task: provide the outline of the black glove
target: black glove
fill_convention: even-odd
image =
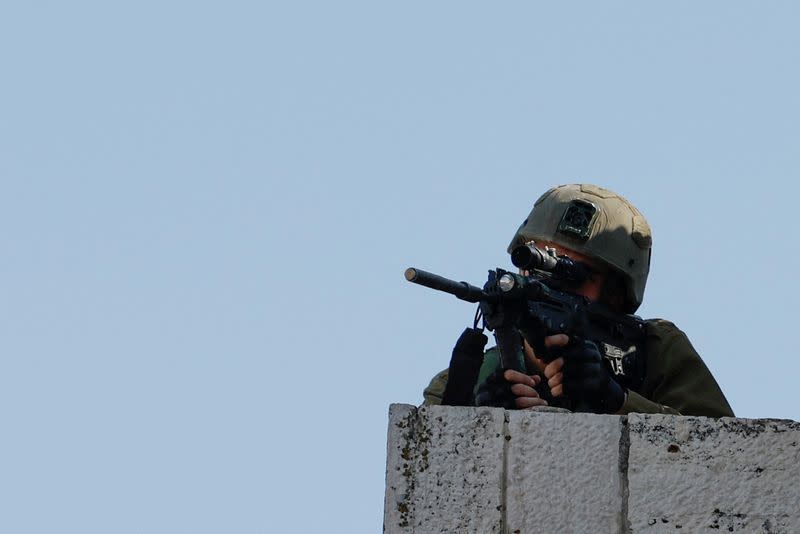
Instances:
[[[498,367],[494,372],[487,377],[485,381],[481,383],[477,389],[475,397],[475,406],[485,406],[502,407],[508,409],[516,409],[516,396],[511,390],[511,383],[504,378],[504,368]]]
[[[610,366],[607,361],[601,354],[596,344],[587,340],[575,342],[564,351],[564,382],[565,392],[575,403],[575,411],[587,411],[597,413],[616,413],[621,407],[625,399],[625,390],[612,377]]]

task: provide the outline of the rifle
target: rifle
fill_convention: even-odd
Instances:
[[[462,300],[479,304],[474,328],[477,332],[478,317],[482,316],[484,328],[494,332],[502,368],[527,373],[522,346],[522,337],[529,342],[537,356],[548,362],[558,357],[557,351],[548,351],[544,344],[545,336],[562,333],[568,335],[571,343],[589,340],[596,344],[608,363],[613,378],[624,387],[638,389],[644,377],[644,357],[645,323],[639,316],[616,313],[605,305],[568,291],[569,287],[576,287],[592,273],[589,267],[566,256],[557,256],[553,249],[539,249],[532,243],[515,248],[510,256],[515,266],[532,274],[519,274],[499,268],[489,271],[487,281],[482,289],[463,281],[459,282],[416,268],[406,268],[405,279],[411,282],[451,294]],[[473,370],[459,375],[470,374],[473,386],[478,375],[473,361]],[[466,385],[461,385],[462,392],[467,390]]]

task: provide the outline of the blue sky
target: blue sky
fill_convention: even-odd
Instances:
[[[410,265],[480,284],[489,268],[510,266],[504,248],[540,193],[558,183],[592,182],[620,192],[640,208],[654,228],[653,266],[641,315],[668,318],[686,331],[741,417],[800,418],[791,394],[796,388],[797,216],[800,127],[798,7],[792,2],[546,3],[202,2],[42,2],[8,4],[0,9],[0,213],[1,361],[0,530],[7,532],[375,532],[381,529],[387,412],[390,402],[418,403],[428,379],[447,364],[452,343],[472,318],[473,306],[404,282],[402,272]]]

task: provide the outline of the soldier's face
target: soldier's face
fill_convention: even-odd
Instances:
[[[598,262],[584,255],[556,244],[542,241],[536,241],[536,247],[543,249],[546,247],[553,248],[559,256],[564,255],[575,261],[584,263],[595,271],[582,285],[570,291],[588,298],[591,302],[599,300],[607,275],[607,269]]]

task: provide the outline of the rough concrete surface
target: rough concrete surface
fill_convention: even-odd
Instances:
[[[507,461],[507,523],[509,532],[618,532],[622,524],[623,487],[620,466],[621,421],[619,417],[582,414],[536,413],[525,411],[509,411]]]
[[[433,406],[420,408],[404,405],[393,405],[390,409],[389,438],[387,450],[387,485],[385,499],[384,531],[388,533],[468,533],[501,533],[503,497],[504,410],[495,408],[454,408]]]
[[[384,531],[390,533],[432,533],[467,532],[520,534],[542,532],[646,534],[678,532],[800,533],[800,423],[784,420],[687,417],[681,416],[633,414],[627,417],[601,415],[505,410],[494,408],[417,407],[405,405],[391,405],[387,453]]]
[[[629,503],[629,518],[633,532],[717,531],[724,532],[799,533],[800,527],[800,423],[782,420],[751,420],[728,418],[716,419],[659,415],[631,414],[629,418],[630,444],[628,479],[630,492]]]

